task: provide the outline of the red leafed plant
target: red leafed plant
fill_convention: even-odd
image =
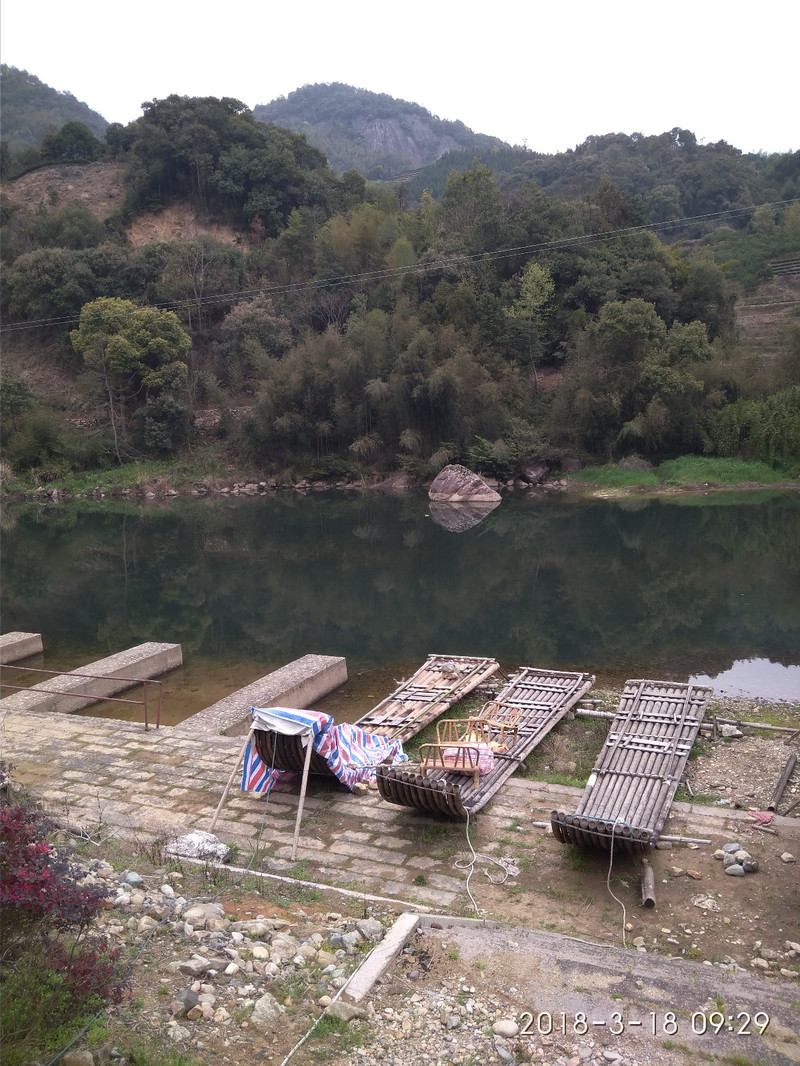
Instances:
[[[0,957],[4,958],[26,939],[33,927],[39,932],[77,927],[82,930],[97,912],[102,892],[98,886],[81,885],[77,882],[82,875],[66,854],[53,849],[44,837],[50,826],[37,807],[30,804],[17,803],[0,806],[0,912],[4,916],[0,928]]]
[[[0,764],[0,960],[3,964],[0,976],[0,1025],[5,1061],[11,1066],[28,1060],[35,1051],[66,1039],[82,1017],[90,1016],[107,1003],[119,1003],[123,997],[125,978],[119,949],[110,949],[107,938],[93,927],[103,893],[101,886],[83,884],[84,872],[67,849],[50,843],[55,829],[36,804],[12,800],[6,777],[7,768]]]

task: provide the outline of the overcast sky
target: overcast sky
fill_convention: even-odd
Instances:
[[[797,68],[800,36],[800,4],[795,0],[666,0],[558,0],[470,4],[415,0],[381,4],[359,0],[288,2],[237,0],[227,4],[182,0],[136,0],[2,0],[0,7],[0,56],[4,63],[24,69],[55,89],[70,92],[109,120],[126,123],[141,115],[141,102],[171,94],[236,97],[252,108],[309,83],[339,81],[419,103],[441,118],[461,120],[474,130],[547,153],[576,147],[590,135],[613,132],[655,134],[678,126],[692,130],[704,144],[724,140],[746,152],[800,150]]]

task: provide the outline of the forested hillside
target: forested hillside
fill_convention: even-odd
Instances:
[[[306,135],[309,142],[324,153],[333,169],[340,172],[355,169],[369,179],[385,180],[430,164],[446,153],[457,149],[473,154],[507,146],[497,138],[475,133],[459,121],[442,120],[418,104],[340,83],[307,85],[265,105],[257,105],[253,111],[257,120],[286,127]]]
[[[410,201],[403,187],[369,182],[353,169],[339,176],[301,134],[263,123],[237,99],[171,97],[150,102],[134,123],[110,126],[101,145],[103,164],[122,184],[115,210],[101,212],[90,198],[74,200],[58,166],[35,202],[13,194],[2,203],[3,451],[15,475],[46,483],[71,471],[214,448],[228,466],[333,479],[398,468],[424,479],[451,461],[464,461],[501,478],[513,477],[534,461],[556,469],[567,460],[594,462],[637,455],[653,460],[704,452],[790,463],[800,458],[800,325],[790,309],[780,341],[763,350],[741,345],[736,332],[737,269],[747,262],[770,275],[776,247],[785,262],[800,253],[800,206],[792,195],[796,157],[771,157],[761,186],[737,186],[706,221],[707,237],[687,242],[646,224],[650,170],[621,187],[606,175],[555,196],[522,171],[503,179],[480,162],[450,172],[439,194]],[[664,155],[682,160],[698,191],[712,187],[720,154],[700,151],[686,131],[664,135]],[[75,384],[54,403],[39,386],[42,358]],[[196,231],[148,241],[141,234],[167,232],[147,222],[175,215],[196,219]],[[756,200],[763,189],[779,203]]]
[[[33,75],[2,63],[0,67],[0,97],[2,101],[2,137],[8,153],[17,155],[27,149],[37,151],[43,139],[49,130],[58,131],[67,123],[76,122],[83,124],[95,137],[102,138],[108,125],[107,121],[99,114],[67,92],[59,92],[46,85]]]
[[[613,134],[591,137],[573,150],[549,156],[519,148],[497,148],[484,152],[452,151],[414,175],[409,184],[410,198],[417,199],[426,188],[436,196],[442,194],[451,170],[469,170],[476,158],[490,168],[504,189],[510,191],[526,181],[534,181],[547,193],[567,200],[588,196],[604,179],[612,181],[624,195],[637,199],[644,221],[659,223],[781,200],[800,197],[800,152],[768,155],[746,154],[723,141],[706,145],[698,143],[692,131],[676,128],[656,136]]]

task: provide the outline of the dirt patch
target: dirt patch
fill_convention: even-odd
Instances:
[[[756,293],[737,303],[736,324],[742,340],[761,346],[766,345],[771,355],[785,347],[780,339],[781,332],[798,320],[797,301],[800,294],[800,276],[776,277],[760,285]]]
[[[141,214],[131,225],[128,231],[128,237],[133,247],[140,247],[149,243],[167,241],[189,241],[202,237],[207,237],[224,244],[237,244],[240,240],[239,234],[230,226],[199,216],[192,207],[186,204],[174,204],[157,213]]]
[[[123,166],[112,162],[99,162],[85,165],[75,164],[63,164],[40,168],[18,178],[3,187],[11,202],[33,211],[41,204],[51,211],[74,201],[84,204],[94,216],[102,221],[120,208],[124,197],[122,182]]]
[[[720,805],[729,805],[750,810],[766,810],[772,799],[778,782],[791,754],[797,752],[797,743],[788,745],[782,740],[769,736],[759,735],[721,741],[711,750],[701,742],[700,755],[690,764],[688,781],[696,796],[703,796]],[[795,771],[792,775],[777,805],[779,811],[784,812],[800,798],[800,771]]]

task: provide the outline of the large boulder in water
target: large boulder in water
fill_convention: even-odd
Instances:
[[[447,501],[455,503],[495,503],[501,500],[500,494],[486,483],[481,477],[465,467],[457,464],[447,465],[436,477],[429,488],[429,499],[436,501]]]

